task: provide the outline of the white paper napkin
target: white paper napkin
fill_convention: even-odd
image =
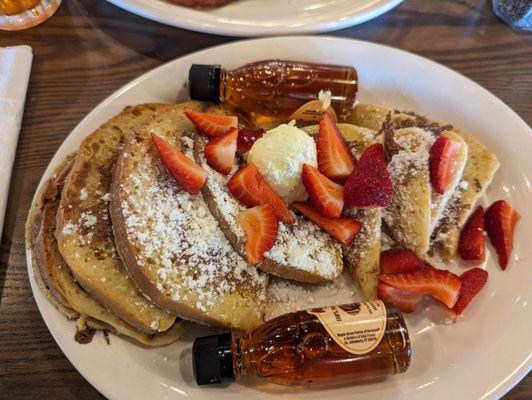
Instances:
[[[9,187],[11,175],[24,107],[32,60],[32,49],[28,46],[17,46],[11,47],[0,48],[0,237],[2,232]]]

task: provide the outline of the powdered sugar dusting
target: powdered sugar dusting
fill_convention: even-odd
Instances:
[[[343,304],[355,302],[364,298],[350,276],[348,272],[344,272],[337,277],[334,281],[321,284],[315,284],[303,283],[272,277],[269,284],[267,294],[267,302],[265,310],[265,319],[267,320],[282,314],[294,311],[315,307]]]
[[[431,147],[435,139],[434,134],[427,130],[413,127],[394,130],[393,139],[399,149],[393,156],[388,165],[388,170],[393,183],[394,191],[391,204],[383,210],[383,218],[392,231],[394,238],[407,248],[411,248],[415,251],[419,250],[417,246],[428,244],[430,233],[430,218],[431,196],[428,161]],[[422,227],[426,227],[426,232],[417,231]],[[418,187],[412,187],[413,181],[417,182]],[[426,218],[426,222],[420,220]]]
[[[157,160],[151,159],[150,155],[144,152],[142,161],[138,166],[138,174],[127,177],[129,181],[121,188],[124,192],[122,206],[128,238],[141,250],[137,257],[137,262],[140,268],[147,268],[151,265],[157,265],[158,271],[155,284],[158,290],[175,301],[186,300],[194,301],[197,308],[205,312],[219,301],[224,294],[244,290],[249,291],[258,297],[263,293],[268,278],[253,268],[249,268],[244,260],[234,251],[214,218],[208,210],[202,195],[191,195],[181,190],[165,170],[157,168]],[[183,140],[190,154],[191,139],[187,138]]]
[[[338,273],[338,266],[341,262],[341,245],[314,224],[302,217],[298,217],[296,223],[290,226],[280,222],[279,227],[278,238],[274,246],[264,256],[279,264],[288,265],[301,270],[317,274],[323,277],[333,279]],[[237,214],[246,209],[231,194],[227,188],[228,179],[238,168],[236,163],[228,177],[215,171],[207,164],[202,150],[196,153],[199,162],[209,173],[206,185],[211,192],[214,200],[223,217],[241,242],[245,243],[245,233],[236,218]]]

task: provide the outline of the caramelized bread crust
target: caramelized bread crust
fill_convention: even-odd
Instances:
[[[60,253],[81,286],[108,309],[134,327],[148,334],[165,331],[174,325],[175,316],[158,308],[139,291],[131,280],[116,251],[109,214],[110,189],[113,166],[123,146],[124,138],[131,130],[145,122],[157,112],[169,106],[161,104],[146,104],[129,107],[103,125],[85,139],[80,146],[76,159],[66,180],[57,215],[57,227],[56,236]]]
[[[182,321],[177,322],[168,330],[159,334],[149,335],[136,329],[119,318],[106,309],[79,286],[61,256],[57,247],[57,242],[54,235],[56,226],[56,216],[60,195],[65,178],[72,164],[72,157],[63,162],[64,167],[58,169],[58,173],[53,175],[45,184],[39,200],[36,204],[36,208],[40,217],[34,219],[33,232],[33,238],[30,245],[33,249],[34,275],[43,292],[59,310],[69,318],[79,320],[78,326],[82,329],[84,324],[94,329],[102,329],[131,338],[143,344],[152,346],[168,344],[178,339],[184,330],[184,325]]]

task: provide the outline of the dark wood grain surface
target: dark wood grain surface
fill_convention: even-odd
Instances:
[[[0,253],[0,399],[103,399],[76,371],[62,353],[47,330],[34,301],[27,276],[24,240],[24,224],[33,194],[43,172],[54,153],[78,121],[104,98],[133,78],[164,62],[196,50],[238,39],[190,32],[161,25],[138,17],[101,0],[64,0],[57,14],[41,26],[19,33],[0,33],[0,46],[26,44],[33,46],[34,61],[18,149],[12,178]],[[471,78],[488,89],[510,106],[530,125],[532,121],[532,34],[510,29],[493,15],[490,0],[452,1],[407,0],[396,9],[374,20],[359,26],[331,33],[335,36],[363,39],[386,44],[414,52],[444,64]],[[506,396],[507,400],[532,399],[532,379],[530,375]]]

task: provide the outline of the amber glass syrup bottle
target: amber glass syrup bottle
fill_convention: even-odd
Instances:
[[[191,99],[219,103],[224,102],[258,116],[268,116],[281,119],[289,118],[294,112],[307,103],[318,99],[320,91],[330,91],[331,106],[339,116],[346,116],[350,114],[354,105],[358,89],[358,78],[356,70],[352,67],[279,60],[266,60],[248,64],[233,70],[227,70],[218,65],[192,65],[189,75],[190,95]]]
[[[397,308],[386,305],[379,300],[346,305],[317,308],[282,315],[265,323],[258,328],[239,337],[229,333],[195,339],[193,347],[193,363],[196,380],[199,385],[220,383],[224,380],[234,380],[246,375],[258,377],[270,383],[295,386],[312,386],[347,383],[381,378],[393,374],[405,372],[409,366],[411,355],[410,340],[403,316]]]

